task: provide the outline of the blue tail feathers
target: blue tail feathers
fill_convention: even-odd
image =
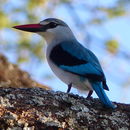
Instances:
[[[101,82],[91,82],[93,88],[96,93],[101,101],[103,103],[105,107],[112,108],[113,109],[117,107],[109,100],[109,99],[106,94],[104,90]]]

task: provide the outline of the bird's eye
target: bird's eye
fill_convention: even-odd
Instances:
[[[52,22],[50,23],[49,24],[50,29],[51,28],[54,28],[59,24]]]

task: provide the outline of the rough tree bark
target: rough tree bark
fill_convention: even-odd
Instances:
[[[38,130],[42,129],[42,130],[46,129],[47,130],[64,130],[62,129],[69,130],[129,130],[130,128],[130,105],[124,104],[114,103],[117,105],[117,109],[113,110],[105,108],[102,105],[98,99],[94,99],[92,98],[88,100],[84,98],[77,95],[64,93],[62,92],[56,92],[39,88],[0,88],[0,129],[11,129],[19,130],[23,129]]]

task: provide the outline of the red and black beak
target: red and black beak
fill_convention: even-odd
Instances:
[[[13,28],[25,31],[30,32],[34,32],[34,33],[38,32],[42,32],[46,31],[46,27],[44,25],[38,24],[29,24],[25,25],[21,25],[15,26]]]

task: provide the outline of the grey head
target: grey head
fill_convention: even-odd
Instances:
[[[75,39],[75,38],[71,30],[67,24],[63,21],[59,19],[53,18],[49,18],[47,19],[46,19],[40,22],[40,24],[45,26],[46,28],[45,32],[38,32],[38,34],[39,34],[45,38],[47,42],[47,43],[51,43],[52,41],[55,42],[53,41],[58,42],[62,42],[60,41]]]
[[[63,21],[59,19],[53,18],[48,18],[40,22],[41,25],[43,25],[47,26],[47,29],[54,28],[58,26],[62,26],[67,27],[69,26]]]
[[[44,37],[48,44],[51,43],[55,42],[59,42],[67,40],[75,39],[75,38],[71,30],[67,24],[61,20],[59,19],[53,18],[50,18],[46,19],[37,24],[32,24],[22,25],[16,26],[13,28],[19,29],[25,31],[37,33],[43,37]]]

